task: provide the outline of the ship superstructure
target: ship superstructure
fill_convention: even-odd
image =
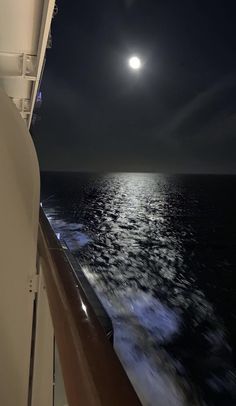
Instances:
[[[45,62],[46,47],[51,46],[51,23],[55,10],[55,0],[0,0],[0,173],[1,199],[0,222],[1,226],[0,249],[0,321],[1,325],[0,344],[0,405],[5,406],[91,406],[139,405],[139,401],[97,317],[81,281],[76,277],[71,261],[53,232],[40,206],[40,175],[37,156],[29,130]]]

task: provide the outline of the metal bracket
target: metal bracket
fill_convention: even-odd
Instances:
[[[6,53],[0,51],[0,78],[23,78],[30,81],[36,81],[37,61],[37,56],[23,53]]]

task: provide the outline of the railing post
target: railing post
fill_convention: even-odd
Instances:
[[[36,296],[35,309],[35,333],[34,352],[32,371],[33,374],[32,379],[32,394],[30,406],[53,406],[54,371],[54,335],[51,317],[44,281],[42,267],[43,269],[43,262],[40,258],[39,264],[39,268],[38,291]]]
[[[56,345],[55,346],[55,362],[54,360],[55,371],[54,380],[55,378],[54,389],[54,406],[69,406],[68,403],[66,396],[65,390],[63,377],[61,367],[58,351]]]

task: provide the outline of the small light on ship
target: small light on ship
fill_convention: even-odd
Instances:
[[[82,302],[82,308],[86,315],[87,316],[88,316],[87,312],[87,308],[85,304]]]

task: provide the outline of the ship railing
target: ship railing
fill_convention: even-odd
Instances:
[[[105,406],[135,406],[141,404],[114,350],[97,318],[93,309],[89,302],[83,289],[75,275],[71,265],[62,247],[50,225],[42,209],[40,209],[40,217],[38,247],[38,262],[39,276],[38,305],[44,315],[41,319],[39,311],[36,322],[38,324],[35,347],[34,368],[32,387],[32,399],[38,399],[32,404],[45,405],[46,400],[53,396],[55,406]],[[53,395],[49,384],[47,391],[45,385],[42,395],[43,384],[50,379],[53,375],[52,387],[54,387]],[[53,351],[55,355],[54,371],[52,374],[52,367],[49,360]],[[54,351],[54,337],[55,335],[56,351]],[[50,328],[50,318],[53,324]],[[44,399],[39,400],[41,395]],[[65,394],[62,392],[65,387]]]

